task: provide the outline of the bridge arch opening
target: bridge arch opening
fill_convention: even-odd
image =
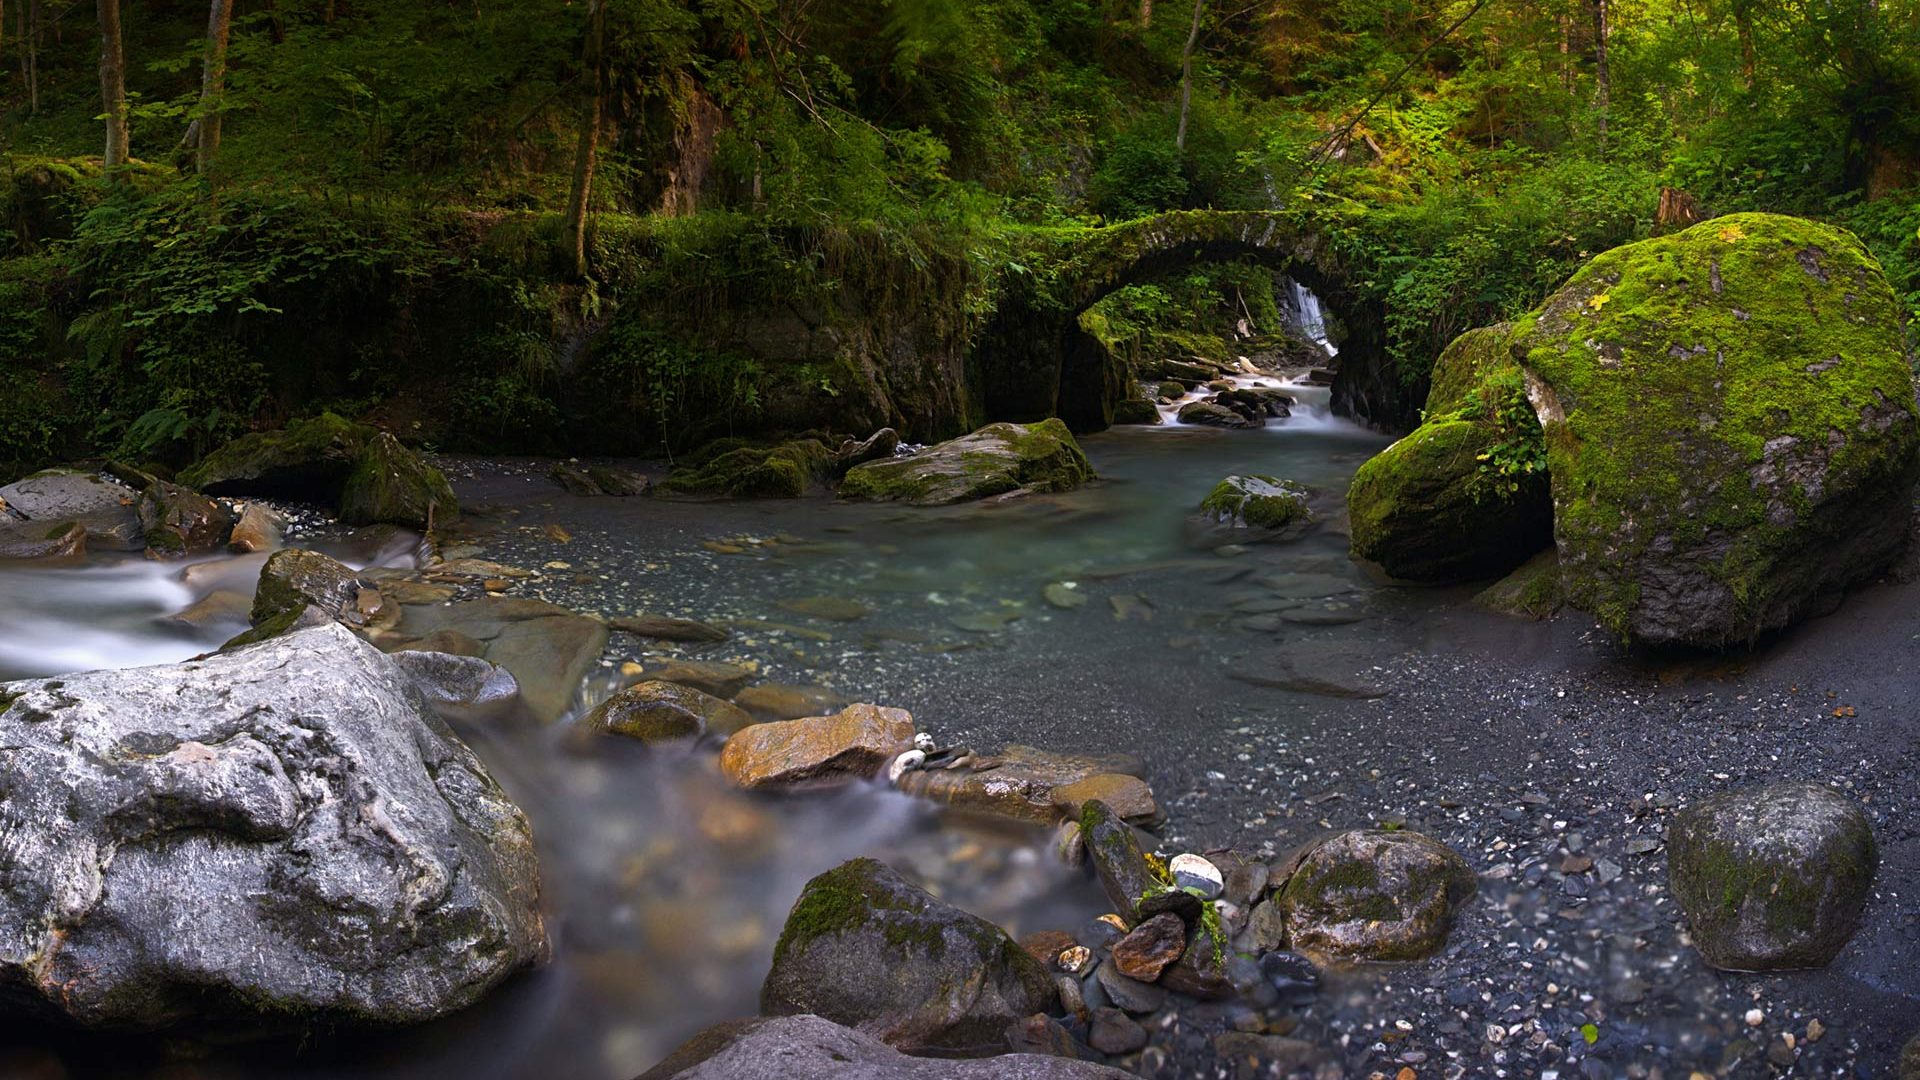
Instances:
[[[1332,397],[1335,412],[1384,427],[1406,423],[1406,406],[1374,390],[1384,385],[1384,317],[1369,293],[1355,285],[1320,233],[1296,217],[1280,214],[1196,211],[1166,214],[1091,233],[1055,273],[1056,286],[1043,296],[1037,290],[1007,296],[971,356],[969,377],[982,420],[1033,421],[1057,415],[1078,432],[1099,431],[1112,424],[1114,405],[1133,394],[1137,375],[1126,358],[1117,356],[1083,326],[1085,313],[1122,288],[1163,279],[1202,264],[1244,261],[1264,267],[1309,294],[1328,320],[1339,355]]]

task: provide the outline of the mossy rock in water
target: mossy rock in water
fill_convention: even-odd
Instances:
[[[670,494],[756,498],[798,498],[827,475],[833,454],[818,440],[806,439],[769,447],[743,446],[725,451],[699,467],[677,470],[656,486],[656,490]]]
[[[1820,967],[1830,961],[1857,930],[1879,859],[1870,824],[1857,802],[1817,783],[1792,782],[1716,795],[1678,813],[1668,831],[1669,873],[1673,892],[1687,918],[1694,943],[1708,962],[1723,969],[1748,971]]]
[[[935,445],[914,455],[867,463],[848,471],[839,492],[845,498],[906,502],[918,505],[945,505],[1018,491],[1053,492],[1070,490],[1094,478],[1093,470],[1064,423],[1056,417],[1032,424],[994,423],[962,438]]]
[[[689,687],[652,679],[625,688],[597,706],[578,723],[581,730],[590,734],[622,736],[650,744],[695,739],[710,733],[726,737],[755,722],[741,707]]]
[[[1473,599],[1476,605],[1497,613],[1543,620],[1564,607],[1564,592],[1560,583],[1557,552],[1550,547],[1504,578],[1482,591]]]
[[[1306,854],[1275,900],[1285,921],[1289,943],[1295,950],[1326,959],[1353,961],[1410,961],[1430,956],[1444,945],[1457,909],[1476,893],[1478,879],[1462,857],[1443,844],[1416,832],[1380,830],[1350,830],[1321,841]]]
[[[1219,525],[1269,530],[1282,530],[1311,523],[1313,515],[1308,503],[1308,492],[1284,480],[1269,476],[1248,474],[1230,476],[1220,482],[1201,502],[1200,510]]]
[[[323,503],[334,507],[347,524],[389,523],[423,530],[457,516],[458,504],[445,476],[388,433],[329,414],[295,422],[280,431],[251,433],[229,442],[179,474],[181,483],[213,494],[278,496]]]
[[[1012,1022],[1055,1007],[1057,995],[1046,969],[996,925],[944,903],[876,860],[861,858],[821,874],[808,882],[787,919],[761,993],[761,1013],[771,1016],[813,1014],[862,1031],[904,1051],[948,1056],[993,1054],[1005,1050],[1004,1032]]]
[[[339,498],[339,515],[346,524],[394,523],[425,531],[436,522],[447,522],[457,515],[457,501],[445,476],[385,432],[378,432],[365,444],[343,486]]]
[[[1546,476],[1538,471],[1501,472],[1500,462],[1537,462],[1539,430],[1527,411],[1519,370],[1506,351],[1508,326],[1477,329],[1457,337],[1437,361],[1423,425],[1362,465],[1348,491],[1353,553],[1399,579],[1440,583],[1485,578],[1508,571],[1551,542],[1551,504]]]
[[[1113,424],[1118,425],[1159,425],[1164,422],[1157,406],[1153,401],[1143,399],[1129,398],[1116,403],[1113,412]]]
[[[1878,264],[1853,235],[1831,226],[1778,215],[1740,213],[1603,253],[1515,327],[1512,348],[1526,370],[1529,394],[1545,428],[1560,562],[1569,600],[1630,641],[1715,647],[1741,643],[1835,605],[1844,589],[1877,575],[1894,558],[1905,538],[1920,457],[1912,374],[1899,305]]]

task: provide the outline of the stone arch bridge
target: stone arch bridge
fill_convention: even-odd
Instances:
[[[1348,262],[1334,249],[1335,229],[1305,212],[1175,211],[1057,239],[1034,262],[1044,268],[1028,275],[1010,275],[1009,287],[967,359],[968,394],[985,420],[1033,421],[1057,414],[1077,431],[1097,431],[1111,424],[1114,404],[1131,393],[1132,372],[1080,326],[1080,315],[1114,291],[1194,264],[1251,257],[1309,287],[1345,325],[1333,403],[1338,412],[1384,426],[1405,426],[1417,413],[1418,401],[1406,402],[1407,392],[1385,374],[1384,311],[1352,278]]]

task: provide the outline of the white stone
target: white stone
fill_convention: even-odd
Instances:
[[[1188,853],[1174,857],[1169,865],[1175,884],[1181,888],[1198,890],[1206,900],[1218,897],[1224,891],[1224,878],[1219,868],[1202,856]]]
[[[905,772],[919,768],[924,765],[926,758],[925,752],[917,749],[904,752],[894,759],[888,770],[888,779],[890,783],[897,783]]]

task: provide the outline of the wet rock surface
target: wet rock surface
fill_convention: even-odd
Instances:
[[[1018,492],[1057,492],[1075,489],[1094,477],[1092,469],[1064,422],[1052,419],[1028,425],[997,422],[960,439],[941,443],[913,455],[870,462],[848,471],[839,491],[846,498],[904,502],[916,505],[943,505]]]
[[[853,1027],[903,1051],[981,1056],[1004,1051],[1007,1026],[1025,1017],[1053,1010],[1057,996],[1046,970],[999,927],[939,901],[882,863],[861,858],[814,878],[802,892],[782,932],[761,997],[762,1012],[769,1015],[816,1014]]]
[[[830,716],[757,724],[742,729],[729,738],[721,754],[720,767],[729,780],[743,788],[785,788],[842,784],[875,775],[897,754],[911,747],[915,731],[912,716],[903,710],[858,703]]]
[[[1443,947],[1457,909],[1476,892],[1477,880],[1464,859],[1441,843],[1419,834],[1405,831],[1350,830],[1315,844],[1292,870],[1275,900],[1284,918],[1291,947],[1313,954],[1345,961],[1406,961],[1424,958]]]
[[[267,1025],[318,1019],[408,1024],[466,1007],[545,948],[530,827],[471,751],[424,713],[407,674],[339,626],[328,625],[202,662],[0,684],[6,751],[0,758],[0,825],[10,840],[0,860],[0,877],[12,883],[0,905],[0,962],[20,1003],[89,1027],[143,1028],[234,1019]]]
[[[909,1056],[876,1039],[814,1015],[743,1021],[719,1026],[704,1033],[638,1080],[1121,1080],[1130,1075],[1104,1066],[1037,1054],[1014,1054],[976,1061],[951,1061]]]
[[[73,522],[86,527],[92,547],[99,550],[139,551],[147,545],[137,509],[138,492],[88,471],[73,469],[49,469],[0,488],[0,499],[16,519],[50,528]]]
[[[726,737],[755,722],[738,706],[689,687],[658,681],[645,681],[622,689],[588,713],[579,723],[584,730],[594,734],[622,736],[649,743],[696,739],[709,733]]]

